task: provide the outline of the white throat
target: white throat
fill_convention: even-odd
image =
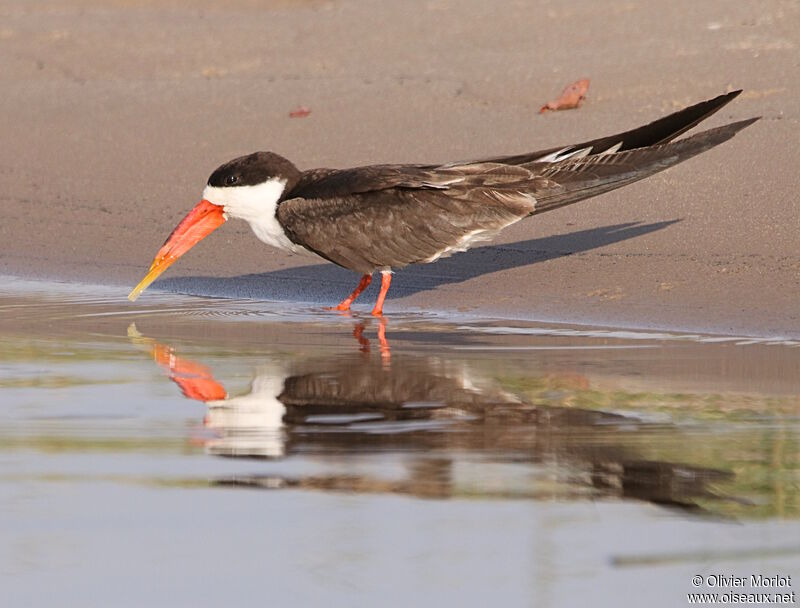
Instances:
[[[243,219],[248,222],[258,239],[267,244],[280,249],[295,252],[300,248],[289,240],[276,218],[277,204],[285,189],[286,181],[278,178],[272,178],[260,184],[251,186],[215,187],[207,185],[203,192],[203,199],[217,205],[223,206],[225,214],[229,217]]]

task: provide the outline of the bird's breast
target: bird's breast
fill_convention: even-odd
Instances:
[[[297,252],[302,248],[290,240],[274,214],[265,214],[255,218],[247,220],[256,237],[261,241],[269,245],[285,251]]]

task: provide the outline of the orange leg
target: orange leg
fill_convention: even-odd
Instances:
[[[373,309],[371,314],[374,316],[382,316],[383,314],[382,310],[385,299],[391,283],[391,271],[382,271],[381,285],[381,289],[374,308]]]
[[[362,292],[370,285],[372,278],[371,274],[364,274],[355,290],[351,294],[350,296],[333,308],[334,310],[345,311],[349,310],[351,305]]]

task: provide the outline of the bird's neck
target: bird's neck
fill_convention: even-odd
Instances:
[[[278,203],[285,189],[286,181],[278,178],[274,178],[259,184],[250,186],[222,187],[207,186],[203,193],[203,198],[215,204],[223,206],[227,217],[242,219],[248,222],[258,239],[267,244],[283,250],[295,251],[296,247],[288,238],[276,217]]]

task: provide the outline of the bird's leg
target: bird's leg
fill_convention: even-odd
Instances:
[[[364,274],[355,290],[349,296],[336,306],[333,310],[345,311],[349,310],[351,305],[360,294],[370,285],[372,278],[371,274]]]
[[[381,271],[381,289],[374,308],[373,309],[371,314],[374,316],[382,316],[382,310],[385,299],[391,283],[391,271],[385,270],[387,271]]]

